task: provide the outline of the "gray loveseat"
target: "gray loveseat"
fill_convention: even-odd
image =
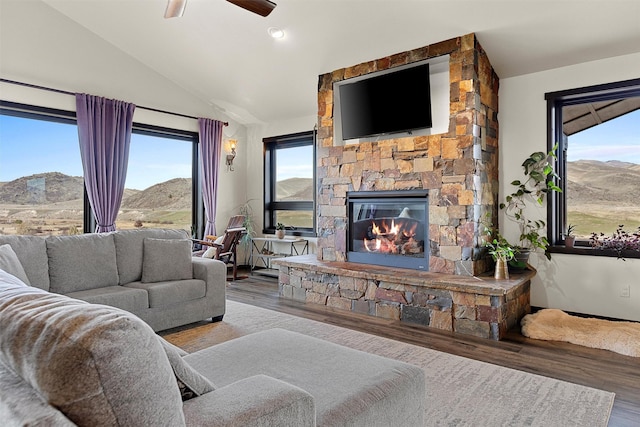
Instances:
[[[156,331],[167,329],[211,318],[221,320],[225,311],[226,266],[222,262],[204,258],[192,258],[191,253],[191,243],[185,230],[157,229],[139,229],[100,234],[43,237],[33,236],[0,236],[0,245],[9,244],[15,253],[26,275],[27,284],[45,290],[89,302],[117,307],[135,314],[145,321]]]
[[[424,426],[425,382],[424,372],[415,366],[361,352],[289,331],[274,329],[249,335],[219,344],[189,355],[157,336],[148,325],[129,313],[113,307],[88,303],[26,286],[0,269],[0,418],[5,426],[43,425],[50,426],[220,426],[292,426]]]

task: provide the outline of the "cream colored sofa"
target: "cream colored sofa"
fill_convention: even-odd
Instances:
[[[156,335],[149,326],[131,313],[113,307],[85,302],[24,285],[15,277],[0,269],[0,418],[3,426],[185,426],[350,426],[424,426],[425,379],[423,371],[415,366],[350,349],[289,331],[275,329],[245,336],[188,355]]]
[[[17,256],[25,275],[24,280],[27,284],[45,290],[89,302],[117,307],[135,314],[150,325],[156,331],[163,330],[207,319],[221,320],[225,312],[226,267],[221,261],[191,257],[191,243],[185,230],[159,229],[136,229],[109,233],[51,237],[0,235],[0,246],[9,244]],[[2,257],[0,253],[0,268],[2,268]]]

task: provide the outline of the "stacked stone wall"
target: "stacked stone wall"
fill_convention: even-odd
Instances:
[[[498,168],[498,98],[499,80],[474,34],[461,37],[338,70],[320,76],[318,91],[318,155],[317,178],[318,259],[328,261],[347,261],[347,217],[346,192],[354,191],[429,189],[430,271],[462,275],[478,275],[488,270],[483,251],[479,244],[482,231],[480,220],[489,211],[493,218],[497,218]],[[447,133],[427,136],[407,137],[349,145],[336,145],[333,140],[333,82],[440,56],[450,54],[449,89],[449,125]]]

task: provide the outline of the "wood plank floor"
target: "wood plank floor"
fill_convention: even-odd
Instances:
[[[621,355],[610,351],[593,349],[560,342],[551,342],[528,339],[520,334],[518,330],[510,331],[506,339],[499,342],[460,335],[373,317],[315,305],[296,302],[279,298],[276,279],[241,273],[243,279],[228,283],[227,299],[336,325],[486,362],[613,392],[616,396],[609,426],[640,426],[640,359]]]

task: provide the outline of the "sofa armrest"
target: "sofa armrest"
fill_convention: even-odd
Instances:
[[[315,405],[313,397],[305,391],[288,383],[263,375],[257,375],[236,382],[185,402],[183,406],[186,426],[227,426],[260,427],[275,426],[284,427],[288,426],[295,427],[315,426]]]
[[[206,282],[206,296],[224,300],[226,296],[226,279],[227,267],[222,261],[206,258],[192,257],[193,274],[193,278],[202,280]]]

